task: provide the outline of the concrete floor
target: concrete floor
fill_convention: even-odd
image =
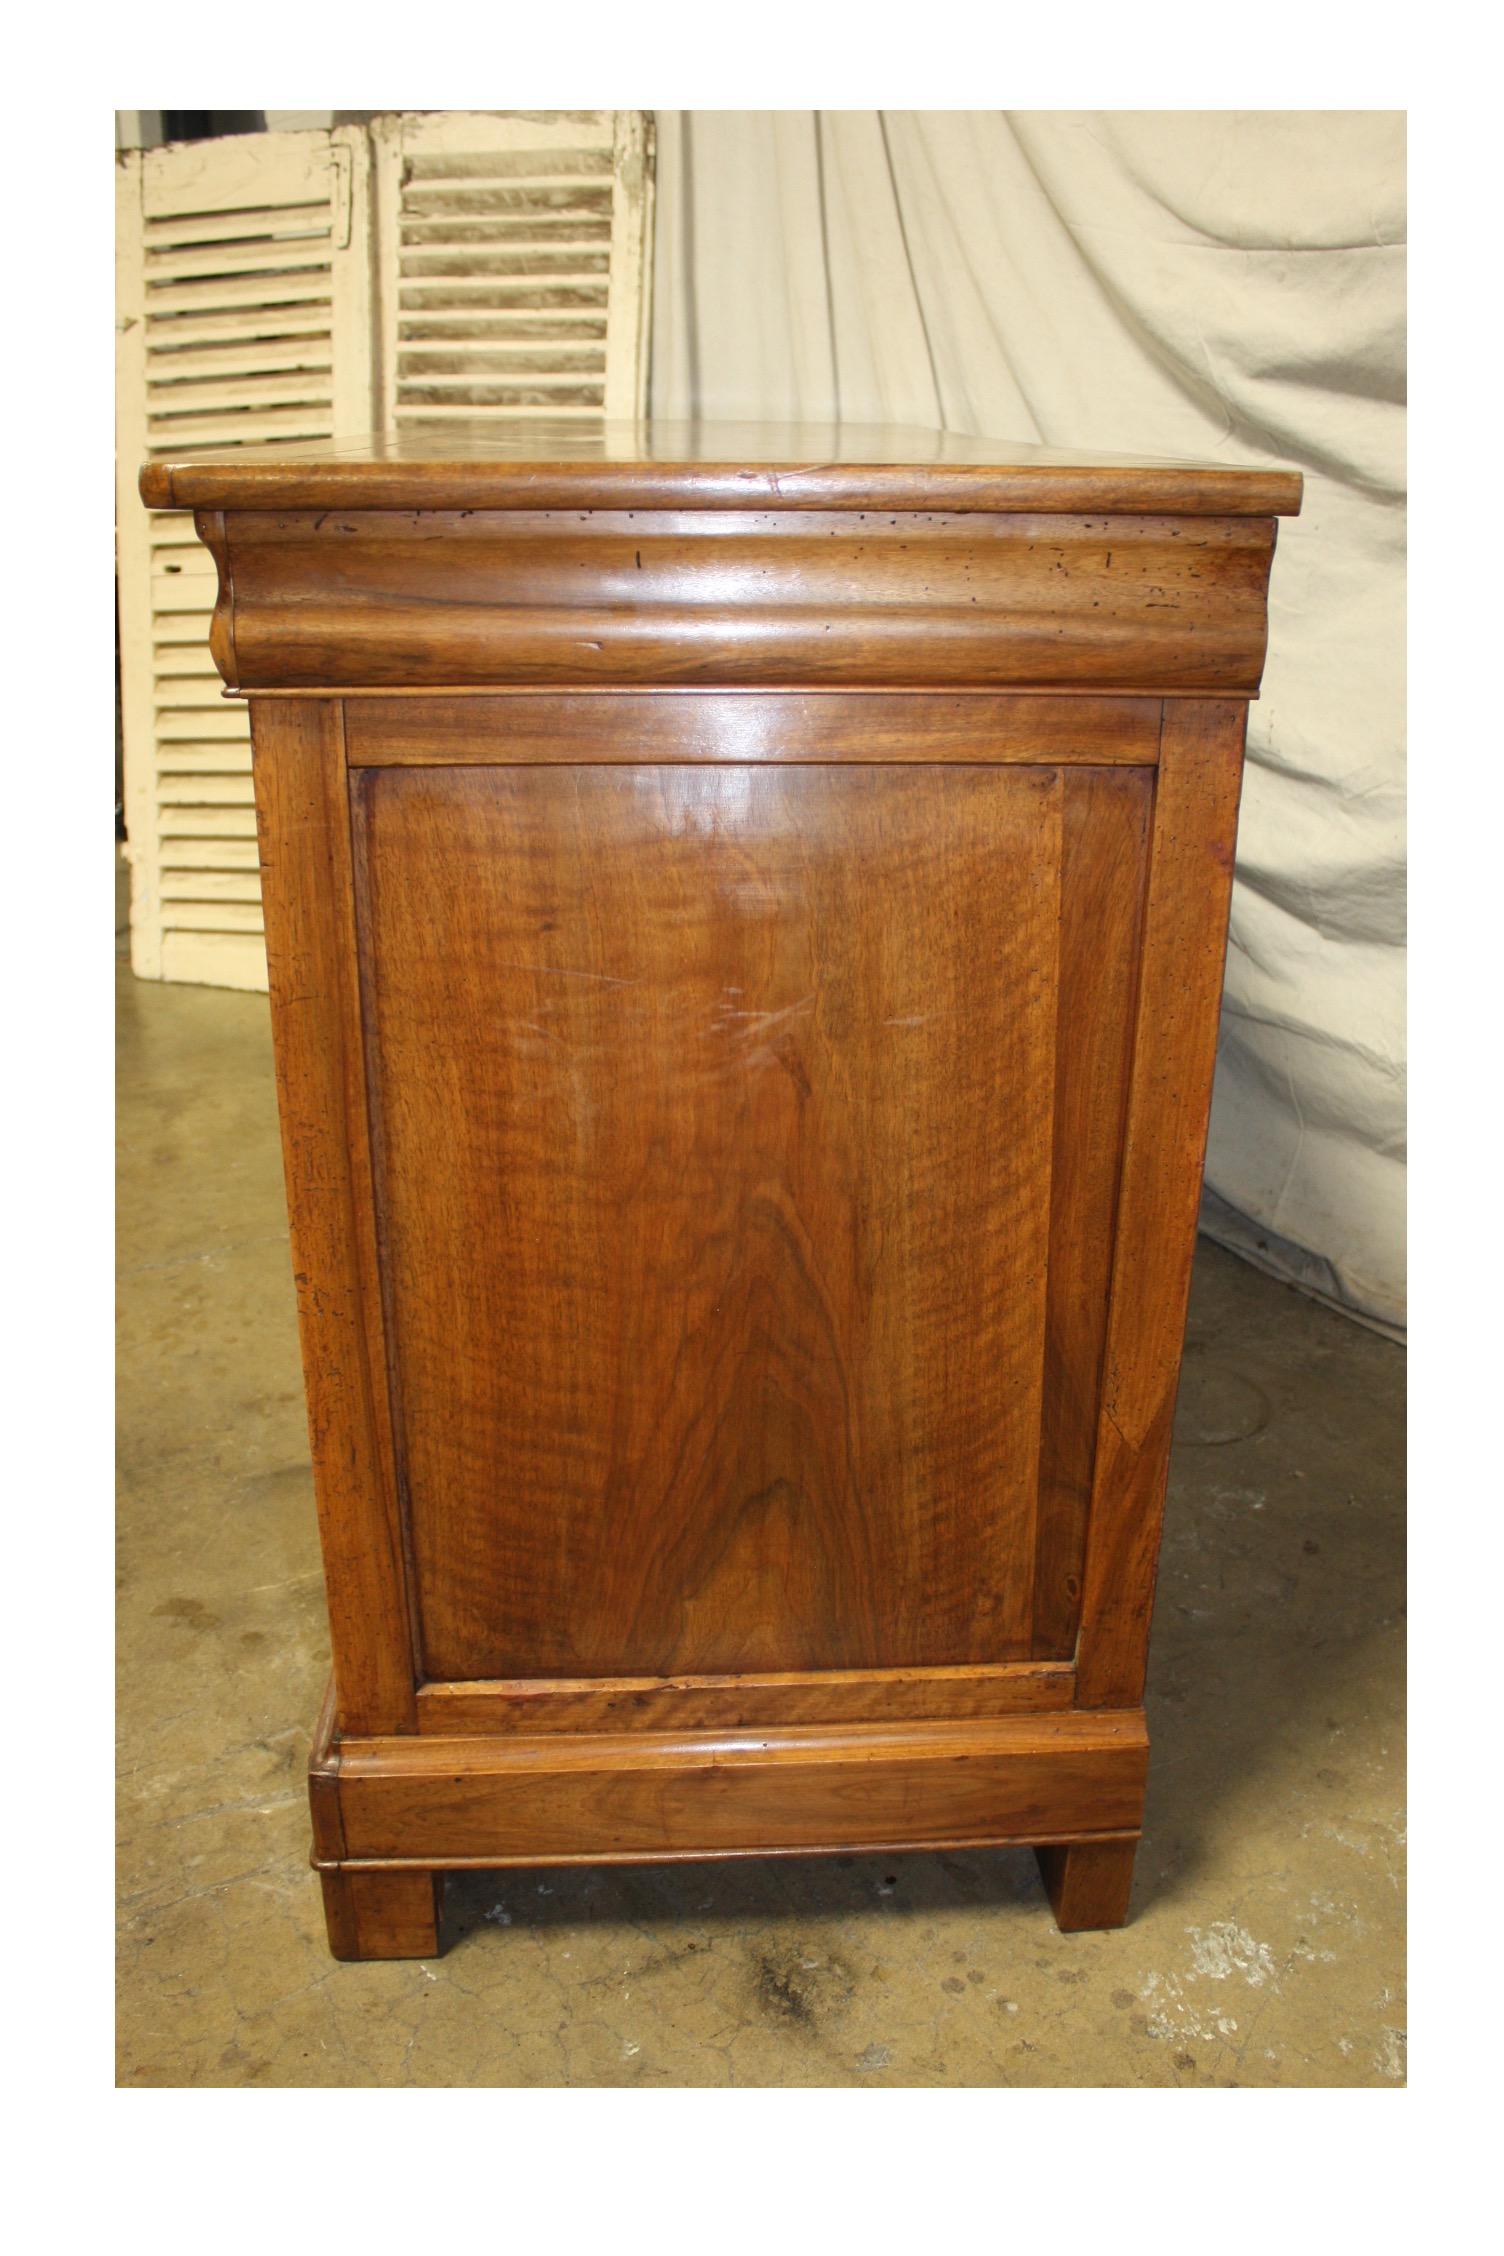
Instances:
[[[120,2083],[151,2086],[781,2085],[1384,2086],[1403,2080],[1401,1351],[1202,1243],[1180,1409],[1150,1686],[1151,1786],[1131,1924],[1122,1932],[1064,1939],[1054,1931],[1029,1852],[465,1876],[449,1883],[448,1954],[435,1962],[339,1967],[327,1955],[309,1842],[303,1765],[328,1667],[264,998],[138,983],[122,968],[120,1014]]]

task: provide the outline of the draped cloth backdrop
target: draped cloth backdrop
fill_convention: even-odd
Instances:
[[[1263,699],[1252,710],[1203,1225],[1265,1266],[1387,1327],[1403,1324],[1403,115],[1366,112],[782,112],[659,112],[652,411],[656,416],[905,423],[1062,446],[1299,468],[1307,480],[1303,515],[1280,528]]]

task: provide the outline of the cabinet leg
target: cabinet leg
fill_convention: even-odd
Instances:
[[[326,1870],[320,1871],[330,1951],[341,1961],[425,1958],[439,1956],[443,1874],[427,1870],[374,1872]]]
[[[1035,1850],[1057,1926],[1064,1932],[1120,1927],[1126,1922],[1131,1891],[1136,1841],[1042,1846]]]

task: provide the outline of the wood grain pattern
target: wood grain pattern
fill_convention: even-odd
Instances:
[[[1033,1652],[1038,1657],[1074,1657],[1080,1620],[1083,1564],[1096,1443],[1096,1422],[1106,1335],[1123,1126],[1127,1100],[1153,779],[1150,773],[1084,768],[1064,777],[1061,935],[1048,1276],[1048,1305],[1036,1560]]]
[[[1215,704],[1167,709],[1158,770],[1134,1051],[1115,1245],[1111,1307],[1086,1560],[1077,1695],[1085,1706],[1132,1705],[1142,1696],[1175,1402],[1178,1385],[1216,1051],[1245,725],[1242,707]]]
[[[1040,1415],[1059,910],[1060,772],[1046,768],[892,769],[881,792],[840,768],[627,769],[362,770],[353,781],[370,1051],[379,1099],[379,1184],[425,1668],[431,1678],[832,1669],[995,1662],[1029,1655]]]
[[[1064,1662],[928,1669],[758,1674],[750,1671],[721,1677],[547,1679],[431,1682],[420,1687],[417,1698],[418,1729],[442,1737],[472,1733],[535,1734],[551,1731],[604,1731],[640,1727],[658,1731],[750,1731],[789,1725],[847,1726],[866,1723],[1000,1717],[1068,1708],[1074,1700],[1074,1669]]]
[[[350,766],[374,766],[820,763],[909,764],[1000,762],[1054,765],[1153,765],[1158,755],[1161,704],[1157,698],[969,694],[704,692],[685,690],[603,693],[536,692],[470,698],[384,697],[352,700],[345,715]]]
[[[403,1543],[387,1386],[357,978],[346,778],[338,707],[284,705],[252,713],[256,792],[276,1074],[314,1472],[341,1725],[352,1733],[412,1728],[414,1684]]]
[[[858,510],[1054,510],[1068,513],[1293,514],[1300,508],[1301,479],[1290,471],[1174,462],[1059,449],[897,426],[810,426],[744,423],[573,423],[539,420],[522,427],[381,433],[359,441],[188,449],[142,468],[141,494],[151,507],[400,509],[517,508],[843,508]]]
[[[816,513],[464,511],[424,514],[330,508],[303,512],[227,511],[215,553],[224,576],[213,645],[226,679],[239,688],[398,685],[837,685],[1255,689],[1262,665],[1273,518],[1218,517]]]
[[[938,1846],[1138,1831],[1147,1766],[1147,1741],[1141,1712],[828,1731],[787,1729],[751,1737],[634,1732],[508,1740],[412,1738],[356,1743],[342,1753],[339,1788],[349,1856],[353,1861],[421,1856],[435,1866],[471,1859],[553,1862],[600,1855],[639,1856],[890,1845]]]

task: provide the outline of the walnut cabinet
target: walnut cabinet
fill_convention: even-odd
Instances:
[[[1123,1920],[1144,1800],[1146,1650],[1214,1057],[1247,702],[1259,683],[1276,519],[1300,503],[1290,474],[1077,457],[916,432],[535,427],[181,455],[142,473],[153,508],[190,508],[219,569],[212,649],[230,693],[249,702],[279,1096],[334,1671],[310,1766],[314,1845],[334,1952],[352,1959],[433,1952],[445,1872],[472,1867],[1028,1843],[1064,1928]]]

